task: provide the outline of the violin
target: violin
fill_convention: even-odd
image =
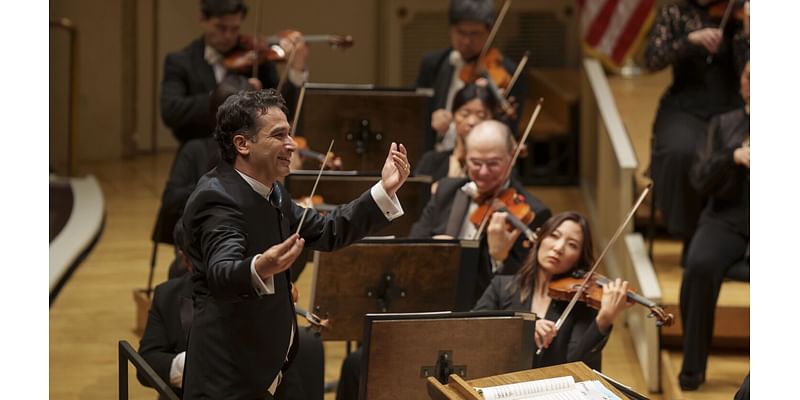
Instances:
[[[337,157],[333,152],[328,153],[326,162],[326,154],[317,152],[309,148],[306,138],[301,136],[296,136],[293,138],[296,143],[298,148],[298,152],[301,157],[307,158],[319,161],[321,164],[325,163],[323,168],[331,170],[342,170],[342,162],[341,157]]]
[[[225,56],[223,64],[227,70],[245,73],[258,65],[268,61],[277,62],[285,62],[291,53],[279,45],[281,39],[287,38],[296,31],[290,30],[280,31],[277,35],[267,37],[263,36],[245,35],[240,35],[238,47]],[[334,35],[321,34],[317,35],[304,35],[303,38],[306,43],[315,43],[319,42],[328,43],[332,48],[341,49],[352,47],[354,43],[353,37],[349,35]]]
[[[575,270],[571,275],[551,281],[548,288],[548,294],[551,298],[564,301],[570,301],[578,292],[586,276],[586,272],[582,270]],[[600,309],[603,292],[602,285],[606,284],[610,281],[609,278],[594,272],[587,283],[587,287],[582,292],[579,296],[577,301],[584,302],[588,306],[596,310]],[[629,301],[639,304],[650,309],[651,313],[648,317],[655,317],[657,326],[671,326],[674,322],[674,318],[673,314],[665,312],[660,306],[648,299],[638,294],[630,288],[627,292],[627,297]]]
[[[744,21],[745,15],[744,5],[746,1],[744,0],[718,0],[708,6],[707,11],[710,17],[718,21],[722,20],[725,16],[726,12],[729,13],[729,18],[740,22]],[[730,11],[727,11],[728,7],[732,7]]]
[[[524,196],[518,193],[515,188],[510,187],[500,192],[492,202],[484,201],[469,217],[470,221],[477,227],[487,218],[487,213],[490,214],[496,211],[502,211],[506,212],[517,220],[526,228],[534,220],[535,214],[526,201]],[[516,225],[513,221],[509,223]],[[524,232],[525,228],[520,230]]]

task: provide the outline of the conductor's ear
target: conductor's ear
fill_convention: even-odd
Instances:
[[[237,153],[245,156],[249,155],[251,141],[243,135],[239,134],[234,135],[232,140],[234,148],[235,148]]]

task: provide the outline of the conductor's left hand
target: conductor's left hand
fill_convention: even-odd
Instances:
[[[389,153],[382,170],[382,178],[381,183],[383,188],[390,197],[394,197],[397,191],[404,183],[410,174],[411,168],[407,155],[407,151],[403,144],[398,144],[392,142]]]

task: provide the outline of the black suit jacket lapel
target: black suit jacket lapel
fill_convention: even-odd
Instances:
[[[451,51],[446,51],[439,64],[438,72],[435,77],[434,88],[434,92],[436,99],[435,109],[441,108],[445,108],[450,85],[454,71],[454,67],[450,64],[449,55]]]
[[[217,84],[212,66],[205,61],[205,46],[204,41],[201,39],[195,42],[196,44],[192,50],[192,63],[194,67],[193,69],[202,82],[205,89],[211,91],[216,88]]]
[[[458,237],[464,222],[464,218],[467,212],[470,202],[469,197],[461,190],[457,188],[453,201],[445,233],[453,237]]]

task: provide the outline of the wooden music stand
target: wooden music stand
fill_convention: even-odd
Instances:
[[[450,374],[450,383],[443,385],[437,379],[427,378],[428,394],[432,400],[483,400],[482,396],[477,392],[476,388],[480,388],[565,376],[573,376],[576,382],[591,380],[598,380],[610,391],[622,399],[627,398],[624,394],[611,385],[582,362],[579,361],[547,367],[532,369],[475,379],[466,380],[455,374]]]
[[[323,195],[325,203],[331,205],[345,204],[357,198],[381,179],[380,173],[369,173],[363,174],[356,171],[323,171],[316,193]],[[419,219],[428,197],[422,198],[421,193],[430,193],[431,176],[408,177],[403,187],[396,193],[404,211],[404,215],[373,235],[378,236],[394,235],[398,237],[403,237],[407,236],[414,222]],[[289,192],[296,196],[308,195],[313,187],[318,171],[299,170],[293,172],[285,178],[284,184]]]
[[[533,341],[535,318],[534,314],[499,311],[497,312],[398,314],[369,314],[365,317],[363,353],[359,394],[360,399],[380,400],[385,399],[420,399],[425,397],[427,380],[447,380],[451,373],[464,379],[471,377],[491,375],[530,368],[533,361],[534,346]]]
[[[322,148],[335,139],[334,153],[342,158],[343,169],[367,172],[379,172],[383,166],[391,142],[403,143],[407,150],[410,162],[413,167],[424,153],[424,138],[427,125],[431,123],[427,108],[433,91],[396,88],[376,88],[371,85],[352,85],[307,83],[304,104],[301,113],[299,134],[305,137],[310,145]]]
[[[363,331],[363,318],[365,314],[384,312],[416,312],[468,310],[472,307],[473,294],[478,267],[478,241],[416,239],[365,240],[333,253],[314,252],[314,274],[312,279],[311,308],[319,315],[329,317],[333,326],[330,330],[322,332],[322,339],[329,340],[361,341]]]

